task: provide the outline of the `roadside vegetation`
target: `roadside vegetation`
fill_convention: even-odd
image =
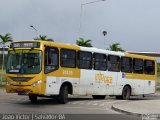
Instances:
[[[40,35],[36,38],[33,39],[36,40],[46,41],[50,41],[54,42],[55,41],[51,38],[47,38],[49,37],[46,35]]]
[[[157,63],[157,67],[158,77],[156,84],[157,91],[158,89],[160,92],[160,63]]]
[[[158,73],[158,79],[156,83],[156,88],[159,92],[160,90],[160,73]]]
[[[86,40],[83,38],[78,38],[80,39],[76,40],[76,44],[79,46],[88,47],[92,47],[92,45],[91,40]]]
[[[108,49],[112,51],[119,51],[123,52],[126,51],[122,49],[120,45],[120,43],[114,43],[110,45]]]
[[[2,70],[0,68],[0,88],[4,87],[5,83],[6,83],[6,79],[5,74],[6,76],[5,68],[2,73]],[[1,78],[1,76],[2,76],[2,77]]]

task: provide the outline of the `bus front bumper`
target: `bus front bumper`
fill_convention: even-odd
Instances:
[[[9,93],[17,93],[22,95],[33,94],[40,94],[38,95],[42,94],[41,91],[41,85],[40,84],[36,86],[29,86],[25,85],[27,86],[22,86],[10,85],[6,85],[6,92]]]

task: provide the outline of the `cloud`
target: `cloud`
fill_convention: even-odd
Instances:
[[[106,41],[106,46],[114,42],[118,42],[122,45],[125,50],[140,51],[159,51],[160,37],[159,33],[160,23],[159,7],[160,1],[158,0],[151,1],[149,0],[136,0],[132,1],[124,0],[109,0],[104,2],[100,2],[83,6],[82,17],[81,37],[92,40],[94,46],[100,48],[104,48],[104,41]],[[13,0],[0,0],[1,4],[0,11],[0,34],[4,34],[8,32],[12,33],[13,37],[20,40],[25,39],[32,39],[36,37],[40,34],[44,35],[45,34],[52,38],[56,41],[68,43],[75,43],[76,39],[79,37],[78,33],[80,21],[80,8],[81,0]],[[104,29],[109,33],[105,37],[101,34]],[[33,25],[38,31],[34,31],[33,29],[28,26]],[[84,0],[81,2],[89,2],[93,0]]]

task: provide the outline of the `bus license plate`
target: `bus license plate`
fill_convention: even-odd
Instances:
[[[17,88],[17,91],[20,92],[24,91],[24,89],[22,88]]]

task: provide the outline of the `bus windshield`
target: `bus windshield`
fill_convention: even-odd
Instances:
[[[8,57],[7,66],[6,72],[12,74],[35,74],[40,72],[41,70],[41,65],[42,55],[40,50],[36,50],[33,49],[29,50],[13,50],[9,51]]]

